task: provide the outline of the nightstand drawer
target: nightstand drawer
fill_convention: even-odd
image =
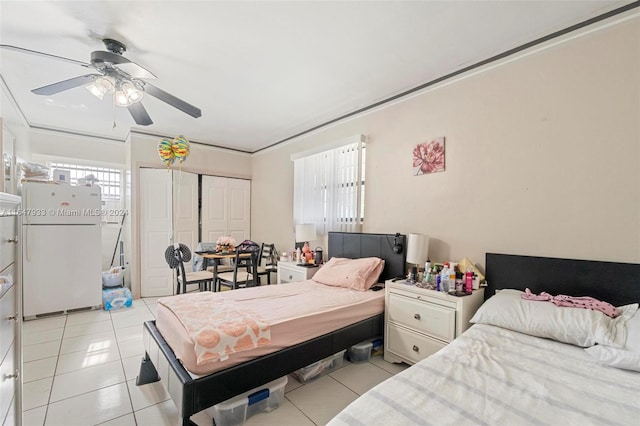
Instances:
[[[446,343],[435,340],[420,334],[415,333],[400,327],[388,324],[385,339],[388,339],[388,349],[414,362],[418,362],[446,346]]]
[[[388,316],[389,321],[408,327],[442,340],[449,342],[455,338],[456,313],[455,309],[448,308],[425,301],[399,295],[393,293],[389,295]]]
[[[280,270],[280,277],[281,283],[285,283],[305,281],[306,279],[306,272],[303,270],[294,270],[289,268]]]

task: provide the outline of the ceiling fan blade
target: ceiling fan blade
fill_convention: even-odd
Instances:
[[[201,110],[198,108],[170,94],[147,82],[144,82],[144,91],[148,94],[157,98],[195,118],[201,117]]]
[[[140,125],[145,126],[153,124],[153,122],[150,117],[143,105],[139,102],[138,102],[127,107],[134,120],[136,124]]]
[[[157,78],[155,75],[143,67],[118,54],[106,51],[94,51],[91,55],[91,63],[95,65],[101,63],[110,63],[125,73],[134,78]]]
[[[76,60],[55,55],[37,51],[19,47],[10,45],[0,44],[0,47],[6,49],[13,50],[25,53],[46,57],[76,64],[85,67],[90,68],[91,64]]]
[[[31,90],[32,93],[39,95],[51,95],[77,87],[82,85],[91,83],[95,77],[100,76],[100,74],[89,74],[81,76],[62,81],[38,88]]]

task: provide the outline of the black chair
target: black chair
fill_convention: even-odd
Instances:
[[[277,273],[277,262],[278,254],[274,243],[262,243],[258,260],[258,274],[259,278],[265,275],[267,276],[267,284],[270,285],[271,283],[271,273]]]
[[[184,263],[191,261],[191,251],[185,244],[181,244],[170,245],[165,251],[165,258],[170,268],[177,270],[177,279],[176,294],[180,294],[182,289],[182,293],[186,293],[186,289],[187,285],[198,284],[200,291],[205,291],[211,288],[213,284],[213,273],[208,271],[185,272]]]
[[[255,250],[237,250],[233,262],[233,271],[220,273],[217,274],[217,285],[219,289],[223,285],[234,289],[250,287],[260,285],[257,273],[257,270],[259,251]]]

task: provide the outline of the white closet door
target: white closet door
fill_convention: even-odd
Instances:
[[[193,254],[197,246],[198,240],[198,175],[182,171],[173,171],[173,210],[174,242],[181,243],[187,245]],[[185,271],[191,271],[192,267],[192,261],[185,264]]]
[[[215,242],[220,236],[227,235],[228,209],[227,179],[225,178],[210,176],[202,176],[202,203],[201,214],[202,242]]]
[[[140,169],[140,247],[141,259],[140,263],[141,293],[142,297],[155,297],[173,295],[175,284],[173,272],[165,261],[165,250],[172,242],[171,238],[172,234],[172,172],[161,169]]]
[[[236,241],[239,242],[250,238],[250,181],[241,179],[230,179],[228,181],[228,202],[229,206],[228,215],[228,222],[227,231],[229,235],[233,236]]]
[[[201,215],[202,241],[209,242],[215,242],[221,235],[231,235],[238,243],[246,239],[250,239],[250,181],[246,180],[211,176],[202,176],[202,208]]]

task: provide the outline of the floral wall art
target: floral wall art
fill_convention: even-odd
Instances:
[[[413,167],[415,175],[420,175],[443,171],[445,170],[445,137],[439,137],[427,142],[421,143],[415,146],[413,150]]]

